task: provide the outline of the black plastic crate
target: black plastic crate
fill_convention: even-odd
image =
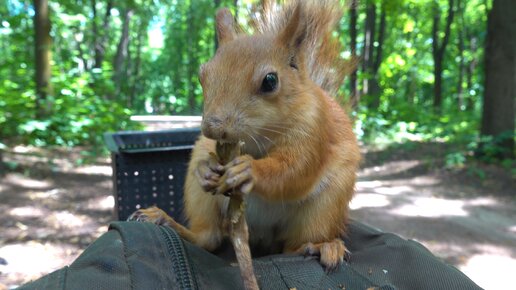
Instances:
[[[104,135],[108,148],[112,154],[113,184],[115,203],[115,212],[118,220],[126,220],[131,213],[138,209],[155,205],[164,210],[178,221],[184,223],[185,219],[182,214],[183,202],[183,191],[185,176],[193,145],[200,134],[200,128],[190,128],[161,131],[146,132],[132,131],[109,133]]]

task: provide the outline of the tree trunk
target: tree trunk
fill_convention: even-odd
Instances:
[[[439,7],[435,3],[434,10],[434,15],[432,33],[432,48],[434,63],[434,108],[438,111],[440,111],[442,104],[442,73],[443,69],[442,65],[447,45],[449,41],[451,29],[451,25],[453,21],[454,15],[454,0],[449,0],[448,5],[448,14],[446,20],[444,35],[441,41],[438,36],[439,28],[440,16]]]
[[[94,56],[95,60],[93,66],[95,68],[99,67],[96,61],[96,56],[98,41],[99,37],[98,34],[97,15],[97,10],[96,5],[97,7],[97,1],[95,0],[91,0],[92,18],[91,23],[92,21],[92,32],[93,36]]]
[[[371,69],[373,64],[374,42],[376,23],[376,5],[373,3],[369,3],[367,6],[365,25],[364,39],[363,62],[362,70],[365,74],[362,91],[363,96],[369,94],[369,80],[371,76]]]
[[[373,68],[375,73],[375,75],[378,71],[383,59],[383,44],[385,39],[386,23],[386,13],[385,2],[382,2],[380,13],[380,21],[378,29],[379,29],[378,36],[377,40],[378,44],[375,51],[375,56]]]
[[[352,55],[352,59],[354,60],[358,59],[357,52],[356,53],[357,47],[357,18],[358,20],[357,5],[358,5],[357,0],[352,0],[350,10],[350,24],[349,28],[351,41],[350,42],[350,47]],[[358,67],[355,67],[350,76],[350,94],[351,104],[353,108],[357,107],[360,99],[360,95],[358,91],[358,82],[357,75]]]
[[[238,19],[238,2],[239,2],[238,0],[234,0],[233,4],[234,6],[235,12],[235,16],[234,14],[235,19]]]
[[[2,149],[0,146],[0,177],[3,177],[6,173],[6,169],[4,165],[2,153]]]
[[[141,58],[143,43],[144,35],[146,32],[147,26],[140,23],[140,29],[139,29],[137,38],[136,55],[134,63],[134,70],[133,77],[132,86],[127,103],[128,108],[132,108],[135,99],[141,87],[140,83],[141,65]]]
[[[122,28],[122,32],[117,48],[117,50],[114,62],[114,81],[116,90],[116,94],[119,94],[121,89],[121,82],[124,77],[124,63],[126,59],[128,54],[129,38],[129,32],[130,24],[133,13],[133,9],[128,9],[124,11]]]
[[[462,0],[458,0],[457,6],[458,12],[460,15],[460,25],[458,29],[459,33],[458,38],[458,52],[460,60],[459,61],[458,73],[457,92],[457,101],[459,110],[465,110],[466,106],[465,107],[464,96],[463,85],[465,70],[464,52],[465,48],[465,31],[466,27],[465,26],[464,13],[462,4]]]
[[[458,45],[459,55],[460,60],[459,61],[458,73],[457,90],[457,101],[458,109],[461,110],[465,110],[466,108],[464,98],[464,93],[463,86],[465,69],[464,54],[464,40],[463,36],[460,36]]]
[[[113,0],[109,0],[106,5],[107,5],[102,24],[102,32],[99,36],[97,18],[96,0],[92,0],[93,22],[92,20],[93,26],[92,28],[94,37],[94,57],[95,59],[93,67],[96,68],[102,68],[102,63],[104,59],[109,26],[109,19],[111,15],[111,10],[113,6]]]
[[[494,0],[493,5],[488,17],[488,27],[485,58],[485,94],[483,100],[483,109],[481,129],[481,135],[495,138],[494,145],[500,150],[492,157],[501,158],[514,158],[514,149],[516,90],[516,38],[513,36],[516,35],[516,1],[512,0]],[[484,144],[480,144],[480,155],[486,154]]]
[[[51,93],[52,89],[50,81],[51,75],[51,50],[52,40],[50,34],[51,22],[50,24],[48,2],[47,0],[34,0],[34,7],[35,12],[34,19],[35,41],[35,61],[36,105],[36,113],[39,118],[43,117],[50,112],[50,108],[47,99],[47,95]]]
[[[381,90],[378,79],[378,72],[382,62],[383,56],[383,45],[385,37],[386,25],[386,17],[385,2],[382,2],[381,7],[380,16],[380,20],[378,28],[378,36],[373,43],[377,42],[378,44],[376,48],[373,47],[375,55],[371,71],[371,77],[369,87],[369,93],[372,97],[371,104],[371,109],[377,109],[380,104],[380,98]]]
[[[471,94],[472,93],[470,93],[473,88],[473,77],[475,73],[478,63],[479,62],[475,54],[478,48],[478,39],[475,37],[468,37],[469,40],[470,38],[470,43],[469,48],[473,56],[467,68],[466,75],[466,86],[468,94],[467,95],[468,97],[466,101],[466,110],[471,110],[474,108],[475,100]]]
[[[190,33],[187,37],[187,46],[193,48],[188,55],[189,62],[188,60],[187,76],[188,78],[187,82],[188,88],[187,87],[188,95],[188,113],[192,115],[196,114],[196,106],[197,108],[195,91],[196,85],[194,76],[198,70],[198,47],[196,46],[197,40],[197,33]],[[190,3],[188,10],[187,22],[188,28],[194,30],[196,21],[194,17],[195,9],[194,4]]]
[[[82,66],[79,62],[79,71],[83,72],[88,70],[89,66],[88,59],[86,59],[84,50],[82,46],[83,39],[79,38],[79,36],[82,32],[81,33],[80,28],[77,27],[72,29],[76,42],[77,50],[79,54],[78,57],[81,60]]]
[[[440,111],[442,104],[442,58],[444,57],[439,55],[441,54],[437,54],[434,58],[434,88],[433,86],[434,92],[434,100],[433,104],[434,108],[438,111]]]

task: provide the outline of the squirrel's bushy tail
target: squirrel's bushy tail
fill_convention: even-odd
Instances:
[[[255,21],[255,29],[260,33],[278,33],[284,29],[296,9],[299,8],[302,16],[302,21],[306,22],[305,41],[306,61],[308,73],[311,79],[318,85],[334,97],[344,81],[345,76],[351,72],[354,66],[353,61],[343,59],[341,56],[342,46],[337,38],[333,34],[335,29],[338,24],[345,9],[339,2],[339,0],[297,0],[283,1],[282,5],[277,5],[275,0],[262,0],[262,10],[259,17]]]

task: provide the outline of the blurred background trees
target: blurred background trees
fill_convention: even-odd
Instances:
[[[249,28],[246,16],[259,1],[189,0],[182,1],[140,0],[121,1],[105,0],[33,0],[5,0],[0,5],[0,145],[30,144],[38,146],[54,145],[67,146],[100,144],[103,132],[138,128],[129,119],[130,115],[141,114],[199,115],[202,109],[202,93],[197,78],[198,66],[212,56],[215,50],[214,19],[216,7],[230,7],[245,30]],[[516,82],[514,0],[354,0],[345,2],[352,5],[342,20],[337,36],[346,45],[342,57],[357,57],[362,61],[342,89],[342,98],[353,102],[357,133],[362,140],[378,144],[391,142],[420,141],[459,142],[465,150],[459,153],[467,157],[475,153],[486,160],[514,158],[514,122]]]

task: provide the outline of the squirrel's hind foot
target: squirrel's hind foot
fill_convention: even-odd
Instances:
[[[325,268],[327,272],[331,272],[336,270],[345,260],[349,260],[349,255],[350,253],[345,246],[343,240],[339,238],[337,238],[332,241],[319,243],[307,243],[301,246],[296,252],[303,255],[308,256],[319,256],[321,265]]]

